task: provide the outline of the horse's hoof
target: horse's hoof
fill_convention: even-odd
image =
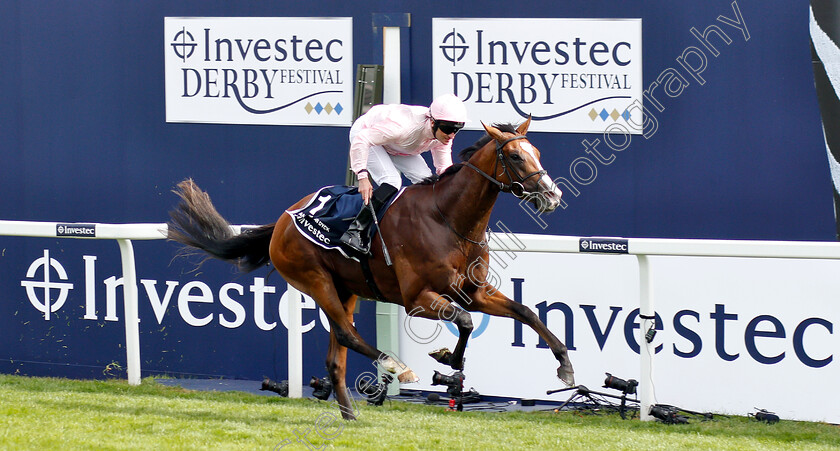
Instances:
[[[445,365],[450,365],[451,355],[452,355],[451,351],[447,348],[443,348],[430,352],[429,355],[438,362]]]
[[[574,379],[574,375],[573,371],[568,370],[564,367],[560,366],[557,370],[557,377],[565,384],[570,387],[575,385]]]
[[[414,383],[419,382],[419,378],[412,370],[408,369],[397,376],[399,383]]]
[[[401,369],[405,370],[409,369],[404,365],[398,363],[392,358],[389,356],[385,358],[378,361],[384,370],[391,374],[395,374]]]

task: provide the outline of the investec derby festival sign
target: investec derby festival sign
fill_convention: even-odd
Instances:
[[[614,123],[615,132],[641,134],[642,68],[641,19],[433,19],[433,79],[435,96],[450,91],[466,102],[471,121],[467,127],[473,129],[481,128],[479,119],[490,118],[518,123],[531,114],[533,118],[529,131],[602,133]],[[637,108],[630,108],[638,100]]]
[[[353,79],[352,66],[352,18],[179,18],[167,17],[165,21],[164,36],[166,103],[166,122],[191,122],[237,124],[314,125],[347,126],[351,124]]]

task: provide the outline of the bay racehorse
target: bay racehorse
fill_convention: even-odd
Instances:
[[[565,384],[574,385],[573,369],[565,346],[527,306],[511,300],[486,282],[488,269],[489,256],[486,235],[492,208],[501,192],[510,192],[533,203],[540,212],[552,212],[560,203],[560,192],[540,164],[540,153],[525,137],[531,118],[516,128],[508,124],[484,125],[487,134],[472,146],[461,152],[463,163],[454,165],[439,176],[406,188],[383,217],[378,231],[392,257],[392,267],[385,264],[380,239],[373,239],[369,264],[375,285],[384,301],[401,305],[412,315],[433,319],[447,319],[457,326],[460,335],[453,351],[442,358],[455,370],[463,369],[465,347],[473,327],[469,311],[511,318],[528,325],[548,344],[559,364],[557,375]],[[242,271],[249,271],[270,263],[289,284],[312,297],[323,310],[330,322],[330,340],[326,364],[344,419],[354,419],[346,386],[346,353],[349,348],[377,362],[403,382],[417,380],[413,372],[362,339],[353,324],[353,312],[358,296],[373,299],[379,297],[366,280],[359,262],[345,257],[339,252],[321,248],[302,236],[296,229],[289,214],[282,214],[276,222],[235,234],[226,220],[218,213],[207,195],[190,180],[179,183],[176,192],[182,200],[170,213],[168,238],[216,258],[236,264]],[[295,210],[304,207],[311,198],[312,193],[288,209]]]

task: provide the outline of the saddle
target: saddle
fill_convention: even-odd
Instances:
[[[340,242],[340,238],[344,234],[363,206],[362,196],[358,191],[357,187],[335,185],[322,188],[314,194],[308,203],[300,209],[285,211],[292,217],[294,225],[301,234],[312,242],[323,248],[337,250],[346,257],[356,259],[353,252],[345,248]],[[387,210],[403,191],[401,190],[377,211],[377,219],[381,220]],[[371,224],[368,230],[363,233],[370,237],[376,230],[375,224]]]

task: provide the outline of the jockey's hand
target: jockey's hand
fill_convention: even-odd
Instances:
[[[362,196],[365,205],[368,204],[372,195],[373,189],[372,185],[368,178],[360,179],[359,181],[359,185],[358,189]]]

